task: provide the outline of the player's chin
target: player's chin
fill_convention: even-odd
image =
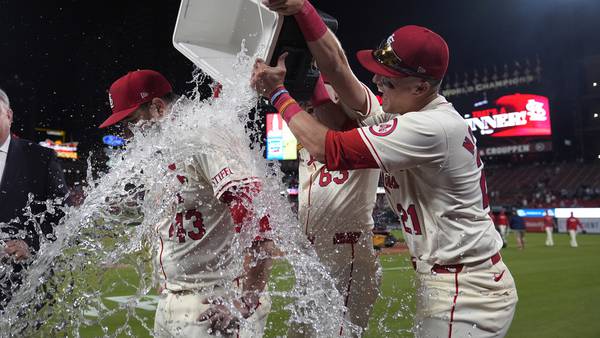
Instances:
[[[383,94],[382,97],[382,108],[384,112],[389,113],[393,113],[393,107],[392,103],[387,95]]]

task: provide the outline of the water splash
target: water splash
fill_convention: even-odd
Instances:
[[[342,322],[345,327],[353,326],[343,320],[344,306],[327,269],[321,265],[280,191],[285,190],[278,165],[265,161],[258,146],[251,150],[244,126],[247,121],[247,114],[256,104],[256,95],[248,85],[253,58],[246,55],[243,48],[234,66],[237,76],[232,85],[224,85],[220,98],[202,100],[198,87],[178,101],[170,114],[158,123],[140,123],[132,129],[134,136],[125,150],[115,153],[109,162],[110,171],[95,180],[91,173],[92,162],[88,159],[88,186],[84,188],[85,201],[78,207],[59,206],[59,201],[47,201],[48,213],[60,207],[66,215],[55,230],[55,241],[44,238],[36,258],[23,275],[23,284],[13,294],[0,321],[0,336],[27,335],[37,330],[43,335],[66,335],[78,337],[85,327],[98,325],[103,336],[135,335],[132,323],[139,322],[148,335],[153,329],[146,325],[146,318],[135,309],[149,295],[156,284],[150,263],[156,237],[154,226],[164,218],[169,218],[179,187],[174,172],[167,170],[169,164],[184,161],[195,154],[228,151],[230,155],[245,158],[247,166],[263,179],[263,191],[255,200],[254,207],[257,214],[269,214],[273,230],[272,239],[290,265],[296,281],[292,290],[273,292],[273,296],[290,300],[286,308],[291,314],[288,323],[309,323],[319,337],[334,336]],[[136,293],[126,302],[110,309],[102,299],[103,294],[116,288],[109,275],[115,272],[114,268],[125,264],[133,269],[135,283],[128,283],[126,278],[118,279]],[[232,245],[227,279],[237,277],[242,271],[242,254],[259,230],[255,227],[245,229]],[[107,324],[111,316],[125,312],[125,323],[112,330]],[[235,154],[230,154],[232,147],[222,148],[220,139],[234,145]],[[195,72],[193,82],[202,83],[201,73]],[[27,211],[30,219],[44,217]],[[91,311],[96,314],[95,320],[85,315]],[[35,230],[41,234],[38,220]]]

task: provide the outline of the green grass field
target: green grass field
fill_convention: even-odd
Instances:
[[[519,298],[516,314],[508,337],[600,337],[600,235],[583,235],[578,237],[580,248],[569,248],[567,234],[555,235],[555,247],[548,248],[544,246],[545,234],[527,234],[525,251],[516,250],[514,238],[510,235],[508,248],[502,251],[503,258],[511,270],[517,283]],[[366,337],[411,337],[410,329],[414,310],[414,299],[413,272],[406,254],[381,256],[381,261],[384,271],[381,298],[376,305]],[[101,322],[112,333],[129,318],[130,331],[121,332],[120,336],[150,336],[140,323],[152,328],[153,310],[139,310],[127,313],[123,310],[116,310],[114,314]],[[126,268],[114,269],[103,279],[102,288],[108,291],[103,294],[107,297],[131,295],[136,288],[132,285],[125,285],[124,280],[132,284],[135,279],[134,271]],[[284,324],[287,314],[282,310],[283,300],[275,298],[273,302],[273,311],[270,315],[267,332],[268,337],[284,336],[286,329]],[[103,336],[100,326],[87,326],[79,330],[84,337]],[[284,290],[291,286],[292,280],[280,280],[270,285],[271,289]],[[278,264],[274,271],[274,279],[286,272],[286,264]],[[118,309],[118,301],[106,300],[105,305],[110,309]]]

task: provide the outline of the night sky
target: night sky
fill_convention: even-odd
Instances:
[[[60,2],[0,0],[0,86],[9,94],[15,115],[14,132],[26,138],[34,137],[33,128],[38,127],[65,129],[72,140],[81,142],[80,147],[85,151],[101,147],[100,133],[96,128],[108,114],[107,89],[114,80],[130,70],[152,68],[164,73],[179,93],[188,89],[193,65],[172,47],[171,39],[179,5],[179,1],[110,1],[66,0]],[[572,115],[577,108],[577,99],[584,87],[582,60],[588,56],[600,54],[600,19],[600,0],[472,0],[438,1],[428,0],[344,1],[314,1],[314,5],[339,19],[338,35],[348,55],[353,69],[363,82],[370,84],[370,75],[357,64],[354,54],[357,50],[374,47],[397,27],[408,24],[424,25],[444,36],[450,47],[451,56],[449,77],[487,67],[511,65],[516,61],[541,59],[543,78],[537,90],[550,97],[554,107],[553,122],[559,137],[567,137],[574,131]]]

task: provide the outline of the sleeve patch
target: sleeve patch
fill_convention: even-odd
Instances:
[[[369,128],[370,133],[376,136],[382,137],[391,134],[396,128],[398,123],[397,119],[393,119],[390,121],[386,122],[376,125],[374,125],[370,127]]]

